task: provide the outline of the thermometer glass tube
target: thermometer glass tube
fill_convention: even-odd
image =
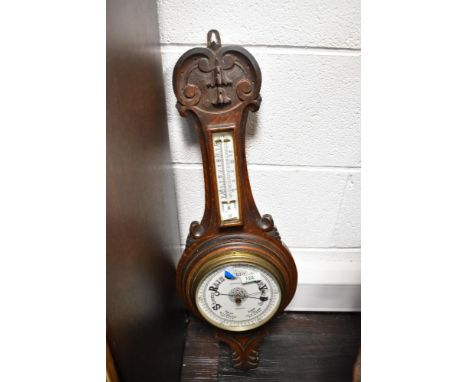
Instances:
[[[216,132],[212,134],[212,138],[214,157],[216,172],[216,179],[221,223],[238,222],[240,218],[238,190],[234,146],[233,135],[232,131],[225,131],[221,132]]]

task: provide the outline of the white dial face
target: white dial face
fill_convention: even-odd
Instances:
[[[240,219],[237,180],[236,167],[234,151],[234,141],[232,131],[226,131],[222,132],[217,132],[212,134],[212,139],[215,165],[220,217],[222,222],[236,221]]]
[[[253,329],[267,322],[276,313],[281,301],[281,291],[278,283],[272,274],[263,268],[247,263],[233,263],[215,268],[201,281],[196,291],[196,303],[199,311],[206,320],[215,326],[224,329],[234,331],[241,331]]]

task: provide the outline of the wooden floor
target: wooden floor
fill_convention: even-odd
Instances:
[[[206,324],[194,318],[190,318],[187,329],[181,380],[182,382],[203,381],[263,381],[274,382],[279,381],[352,382],[352,371],[360,343],[360,313],[283,313],[272,322],[272,333],[263,339],[260,349],[260,360],[258,368],[245,372],[232,368],[229,347],[215,340],[213,330]]]

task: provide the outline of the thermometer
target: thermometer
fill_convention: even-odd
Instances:
[[[218,204],[220,219],[222,224],[226,224],[235,223],[240,221],[240,215],[237,177],[236,162],[234,148],[234,140],[232,131],[225,131],[221,132],[213,132],[212,139],[216,177]]]

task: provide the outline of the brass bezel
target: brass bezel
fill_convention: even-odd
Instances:
[[[192,299],[193,305],[199,314],[201,316],[212,325],[218,328],[229,331],[240,332],[251,330],[263,325],[273,317],[281,306],[284,298],[285,286],[279,271],[271,263],[255,254],[242,251],[230,251],[214,257],[201,266],[193,276],[192,281],[187,287]],[[203,279],[212,271],[222,265],[227,265],[233,263],[247,263],[264,269],[269,272],[279,286],[280,293],[278,306],[260,323],[246,326],[224,326],[213,320],[198,308],[197,299],[198,290]]]

